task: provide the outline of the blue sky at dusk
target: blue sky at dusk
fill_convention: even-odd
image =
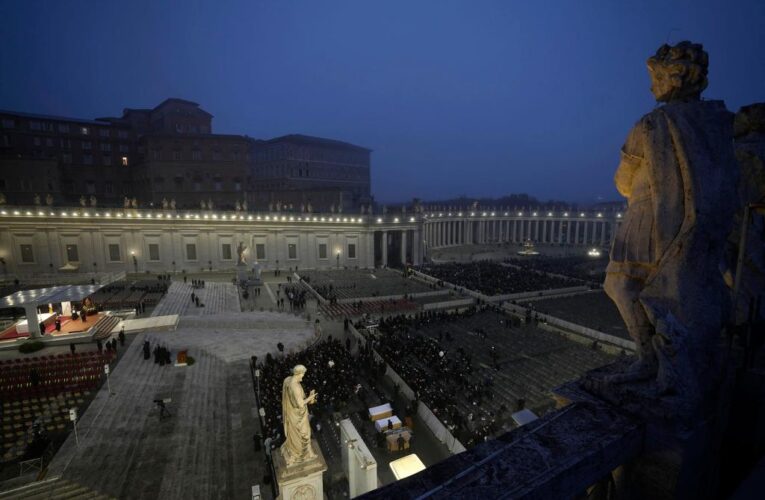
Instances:
[[[730,110],[765,98],[765,1],[462,1],[262,0],[202,2],[117,1],[0,1],[0,109],[89,118],[120,115],[124,107],[152,107],[169,96],[193,100],[214,115],[213,131],[269,138],[294,132],[343,140],[372,148],[372,191],[379,202],[403,201],[416,196],[429,200],[464,195],[475,197],[525,192],[533,196],[583,202],[619,199],[612,181],[621,143],[633,123],[654,107],[644,60],[661,44],[687,39],[703,43],[710,56],[710,83],[704,97],[725,100]]]

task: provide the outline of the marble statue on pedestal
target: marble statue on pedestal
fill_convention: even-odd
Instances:
[[[616,304],[636,345],[638,360],[624,373],[612,376],[613,383],[655,379],[660,394],[672,394],[693,405],[708,390],[719,371],[721,356],[718,345],[721,331],[731,312],[731,292],[722,275],[732,266],[726,259],[726,240],[732,228],[735,213],[740,207],[737,191],[739,171],[733,149],[733,116],[721,101],[702,101],[700,95],[707,85],[708,56],[700,44],[682,42],[675,46],[663,45],[647,62],[652,82],[651,91],[662,105],[640,119],[627,136],[615,178],[616,187],[628,200],[628,209],[614,239],[604,286],[606,292]]]
[[[285,436],[285,441],[280,450],[287,467],[312,459],[316,457],[311,445],[311,430],[308,417],[308,405],[315,403],[317,394],[313,389],[307,398],[302,387],[301,382],[307,370],[304,365],[296,365],[292,371],[293,375],[286,378],[283,383],[282,400],[282,414]]]

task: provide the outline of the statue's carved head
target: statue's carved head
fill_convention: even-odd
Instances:
[[[297,365],[292,369],[293,376],[295,376],[298,380],[302,380],[302,379],[305,374],[307,370],[307,368],[303,365]]]
[[[657,101],[666,102],[684,99],[699,99],[702,92],[708,85],[707,75],[708,71],[708,55],[703,49],[702,45],[687,41],[683,41],[674,46],[664,44],[657,50],[656,54],[647,60],[648,70],[652,81],[651,90]]]

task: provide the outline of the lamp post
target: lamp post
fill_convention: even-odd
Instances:
[[[134,251],[133,252],[132,250],[131,255],[133,262],[135,274],[136,273],[138,272],[138,265],[137,258]]]

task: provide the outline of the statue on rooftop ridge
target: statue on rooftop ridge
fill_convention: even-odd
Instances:
[[[612,376],[611,381],[616,383],[656,379],[660,393],[677,395],[692,404],[701,398],[719,371],[721,356],[718,345],[721,330],[728,320],[731,308],[731,293],[722,275],[732,266],[726,259],[726,239],[732,228],[734,215],[739,208],[737,190],[739,171],[733,149],[733,116],[721,101],[701,101],[700,95],[707,85],[708,57],[701,44],[682,42],[674,46],[664,45],[646,62],[652,81],[651,92],[662,105],[641,118],[629,133],[621,152],[621,161],[615,175],[616,188],[628,199],[628,209],[614,239],[604,285],[605,291],[616,304],[636,346],[638,359],[627,372]]]
[[[285,440],[280,449],[283,458],[287,466],[297,464],[317,457],[311,446],[311,430],[308,415],[308,405],[316,402],[317,393],[313,389],[307,398],[302,387],[301,382],[307,370],[304,365],[296,365],[292,371],[293,375],[285,378],[283,382],[282,399],[282,414],[285,436]]]

